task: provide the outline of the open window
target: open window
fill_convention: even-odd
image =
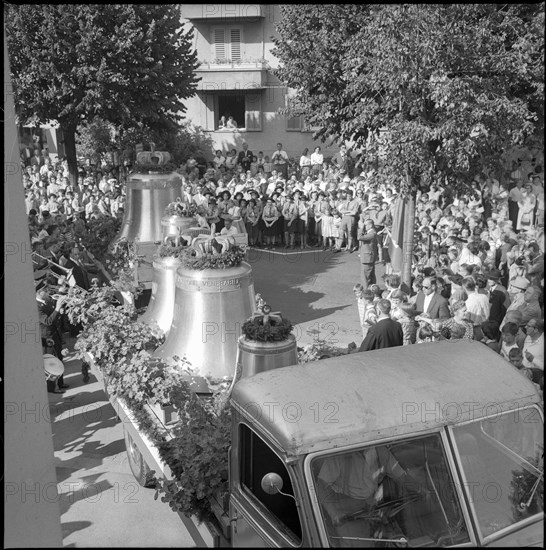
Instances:
[[[294,496],[294,491],[290,477],[285,465],[276,453],[256,434],[249,428],[242,424],[240,428],[240,476],[243,492],[257,504],[275,527],[296,545],[301,544],[302,532],[298,511],[295,500],[289,496],[281,494],[269,494],[263,491],[261,484],[262,479],[266,474],[275,473],[281,477],[283,482],[282,492]]]
[[[206,129],[210,131],[262,131],[262,96],[263,94],[261,89],[252,89],[250,90],[244,90],[222,91],[215,93],[205,93],[203,97],[203,102],[206,108]],[[236,124],[236,128],[221,128],[219,122],[222,115],[226,122],[231,115]]]

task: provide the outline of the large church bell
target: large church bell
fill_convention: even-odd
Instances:
[[[242,261],[238,266],[223,268],[193,269],[185,267],[178,267],[176,276],[173,318],[166,340],[155,352],[154,356],[161,359],[177,356],[189,360],[197,376],[217,378],[234,378],[237,355],[238,343],[242,325],[255,309],[255,296],[251,265]],[[199,259],[206,254],[228,249],[233,243],[233,238],[212,237],[204,237],[193,238],[192,247]]]
[[[162,220],[166,207],[182,195],[182,179],[180,175],[174,172],[162,173],[159,169],[154,171],[152,165],[147,163],[156,158],[160,167],[161,161],[171,157],[167,153],[159,152],[154,153],[146,152],[137,154],[137,169],[140,163],[143,168],[150,167],[145,173],[134,172],[130,175],[126,185],[126,197],[125,210],[121,228],[113,242],[123,240],[139,243],[159,242],[162,238]]]

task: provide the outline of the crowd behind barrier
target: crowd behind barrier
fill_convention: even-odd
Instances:
[[[543,152],[537,151],[534,158],[513,160],[511,167],[498,173],[481,172],[467,190],[456,193],[451,186],[431,185],[417,191],[411,286],[401,283],[401,275],[391,267],[389,249],[397,191],[396,182],[383,181],[362,155],[353,157],[344,145],[332,159],[324,159],[319,146],[311,154],[307,148],[297,160],[288,156],[280,142],[272,153],[252,152],[245,142],[240,150],[216,151],[213,160],[205,165],[192,157],[177,169],[183,181],[182,194],[176,201],[182,208],[191,205],[199,225],[219,234],[247,233],[249,246],[285,251],[315,247],[339,253],[359,252],[362,279],[354,288],[363,336],[361,350],[449,339],[475,339],[502,355],[542,388],[544,363],[544,185]],[[78,244],[92,219],[123,218],[126,189],[118,168],[80,166],[76,185],[70,185],[66,159],[52,162],[46,153],[25,162],[23,179],[32,248],[38,259],[36,269],[44,269],[44,261],[71,268],[83,288],[89,287],[92,276],[88,270],[92,263]],[[378,284],[374,269],[379,262],[385,266],[384,285]]]

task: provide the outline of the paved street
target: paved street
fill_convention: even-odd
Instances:
[[[83,547],[156,547],[193,546],[192,541],[178,517],[166,504],[154,499],[154,490],[140,487],[132,476],[126,457],[122,425],[118,422],[101,386],[92,375],[90,384],[83,384],[78,360],[68,360],[65,381],[72,387],[63,395],[49,394],[61,511],[64,546]],[[305,345],[318,338],[331,344],[345,347],[353,340],[358,346],[361,341],[357,310],[351,287],[359,280],[359,262],[357,254],[324,252],[311,250],[286,255],[259,250],[249,250],[248,260],[253,268],[255,289],[274,308],[293,321],[299,345]]]

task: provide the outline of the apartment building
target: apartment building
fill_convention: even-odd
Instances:
[[[212,4],[185,4],[181,6],[182,21],[194,28],[194,44],[200,64],[198,71],[200,79],[197,93],[187,101],[187,118],[193,123],[202,127],[212,137],[215,147],[224,151],[234,148],[241,150],[242,141],[246,141],[253,152],[263,151],[265,155],[271,155],[276,148],[276,143],[281,142],[288,155],[298,159],[305,148],[312,149],[319,144],[327,158],[339,150],[337,146],[328,147],[328,143],[313,140],[312,128],[307,128],[300,117],[289,117],[279,113],[279,109],[285,107],[287,95],[291,92],[273,75],[273,70],[279,66],[278,60],[271,52],[274,46],[272,39],[281,16],[279,5]],[[231,115],[238,128],[222,128],[220,124],[221,116],[227,120]]]

